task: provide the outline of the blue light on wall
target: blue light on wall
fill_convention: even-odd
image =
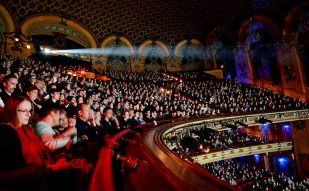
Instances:
[[[285,125],[284,128],[289,128],[291,126]]]
[[[284,160],[285,159],[281,158],[280,157],[279,162],[284,162]]]
[[[226,78],[226,79],[230,79],[231,78],[231,74],[229,73]]]

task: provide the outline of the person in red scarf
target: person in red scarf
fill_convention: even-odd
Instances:
[[[92,170],[93,166],[84,159],[74,159],[69,162],[63,159],[56,161],[49,149],[44,144],[26,125],[27,125],[33,113],[33,105],[27,97],[23,96],[12,96],[7,102],[4,108],[4,111],[1,116],[2,117],[0,125],[0,152],[2,156],[0,159],[0,173],[9,171],[28,166],[32,164],[46,164],[47,168],[51,168],[52,172],[47,179],[47,184],[51,190],[55,189],[60,190],[74,189],[81,190],[87,189],[86,178],[90,183],[90,179],[89,175]]]

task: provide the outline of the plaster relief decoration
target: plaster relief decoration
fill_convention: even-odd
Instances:
[[[301,153],[303,154],[299,154],[299,159],[300,157],[299,163],[301,166],[301,171],[307,175],[309,175],[309,169],[307,169],[305,164],[304,163],[305,160],[307,160],[307,165],[309,161],[309,154],[305,153]]]
[[[167,56],[164,51],[160,45],[156,44],[156,40],[152,40],[152,43],[146,46],[141,53],[141,56],[145,58],[144,64],[145,70],[146,71],[164,71],[166,63],[165,58]]]
[[[246,63],[247,61],[244,56],[246,53],[246,47],[247,46],[238,44],[234,50],[235,52],[235,61],[237,76],[237,80],[241,83],[250,83],[251,81],[249,74],[250,73],[249,68],[247,63]]]
[[[181,47],[180,50],[180,61],[181,59],[180,65],[182,69],[182,71],[191,71],[203,69],[203,62],[201,58],[201,56],[203,52],[200,46],[194,43],[192,43],[190,39],[187,41],[186,45]]]
[[[0,47],[2,47],[4,45],[5,39],[4,33],[7,31],[6,26],[3,19],[1,13],[0,15]]]
[[[52,32],[52,33],[55,38],[55,44],[59,47],[65,47],[65,39],[68,35],[57,32]]]
[[[123,42],[120,40],[120,36],[118,35],[117,35],[115,40],[114,40],[109,43],[108,43],[106,47],[104,47],[106,50],[105,54],[107,55],[107,69],[117,71],[128,71],[130,66],[130,52],[127,45]]]
[[[294,121],[292,122],[295,128],[300,129],[304,129],[306,126],[306,122],[304,120],[300,120],[298,121]]]
[[[168,61],[170,70],[172,72],[177,72],[177,66],[179,58],[175,56],[174,51],[172,51],[170,56],[167,58],[165,59]]]
[[[286,82],[291,81],[295,81],[296,79],[295,72],[295,68],[293,66],[289,66],[284,68],[286,78]]]
[[[21,28],[17,28],[12,32],[8,33],[4,33],[5,37],[6,38],[10,38],[13,43],[13,46],[11,47],[11,51],[18,51],[22,53],[23,51],[23,45],[24,47],[23,43],[25,42],[28,43],[32,40],[31,38],[29,39],[23,34]]]
[[[275,85],[280,84],[280,76],[278,72],[279,69],[276,49],[273,45],[275,41],[274,36],[268,26],[260,22],[258,22],[253,24],[249,27],[251,31],[249,32],[257,32],[261,36],[254,42],[250,43],[250,48],[249,55],[254,67],[255,78],[259,80],[262,83],[267,83],[260,85],[265,85],[270,84]]]

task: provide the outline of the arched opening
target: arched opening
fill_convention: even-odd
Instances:
[[[233,35],[226,29],[219,27],[209,33],[207,41],[208,46],[209,46],[213,49],[214,53],[214,57],[218,68],[216,69],[222,69],[225,78],[230,77],[230,78],[234,78],[237,76],[235,64],[235,60],[234,51],[235,41]],[[219,43],[221,45],[219,46],[218,46]],[[217,45],[216,47],[215,44],[217,44]]]
[[[97,46],[97,42],[92,33],[86,28],[80,24],[72,20],[67,20],[65,24],[67,25],[59,24],[62,22],[61,17],[52,15],[44,15],[40,16],[32,17],[26,20],[21,24],[21,28],[24,33],[27,37],[34,35],[53,35],[53,32],[57,32],[66,35],[68,39],[72,40],[81,44],[87,48],[96,48]]]
[[[258,34],[262,37],[261,38],[258,42],[254,43],[251,44],[250,51],[250,55],[253,65],[255,76],[255,78],[259,80],[263,79],[266,80],[271,81],[273,85],[276,85],[280,84],[280,77],[278,63],[277,59],[277,55],[275,47],[273,45],[275,40],[274,39],[272,35],[267,31],[263,29],[259,29],[254,32],[260,33]]]
[[[148,40],[145,40],[140,46],[138,52],[140,56],[144,58],[144,70],[147,71],[162,71],[166,70],[167,65],[165,57],[166,59],[170,54],[168,49],[166,45],[163,41],[155,39]]]

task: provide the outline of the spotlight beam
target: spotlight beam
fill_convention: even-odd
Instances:
[[[132,55],[129,50],[124,49],[126,48],[120,47],[111,47],[109,48],[97,48],[79,49],[61,50],[51,50],[50,53],[57,54],[67,54],[72,55],[81,54],[98,55],[107,55],[124,56],[130,56]]]

